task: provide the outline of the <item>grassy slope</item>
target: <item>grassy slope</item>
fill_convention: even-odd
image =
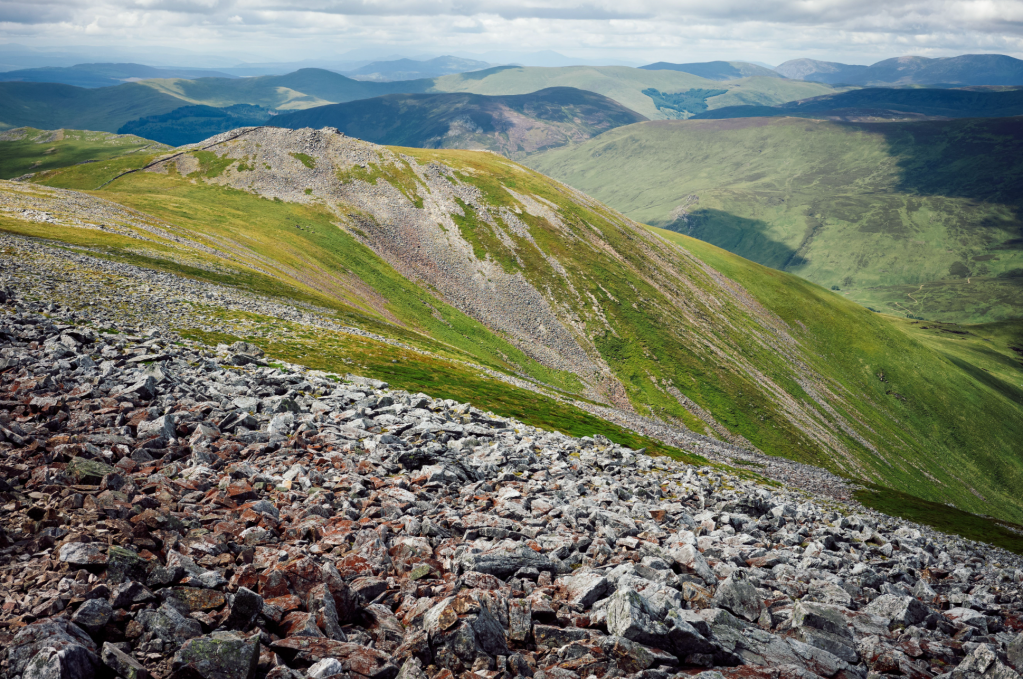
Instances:
[[[701,431],[700,423],[662,388],[668,383],[712,413],[716,421],[771,453],[811,462],[934,500],[1019,521],[1023,516],[1023,463],[1010,455],[1023,434],[1020,407],[1003,392],[883,318],[795,277],[752,264],[706,244],[668,232],[660,232],[737,281],[786,323],[795,343],[781,342],[770,318],[747,300],[747,292],[729,293],[704,266],[664,240],[645,241],[613,212],[494,154],[405,149],[422,161],[436,160],[458,169],[459,180],[475,184],[490,205],[515,205],[505,187],[541,197],[559,207],[560,227],[523,213],[539,251],[519,240],[521,264],[511,262],[498,239],[468,216],[460,225],[488,255],[549,286],[549,292],[579,318],[638,409]],[[478,404],[488,407],[495,400],[452,362],[466,358],[508,371],[522,371],[565,390],[579,389],[572,375],[546,370],[479,324],[404,279],[356,240],[334,226],[329,215],[317,206],[273,202],[239,191],[193,183],[176,175],[134,174],[112,183],[101,195],[162,217],[198,238],[228,237],[246,250],[219,265],[235,269],[238,283],[263,292],[273,291],[335,308],[343,320],[439,353],[442,360],[431,382],[422,372],[374,358],[383,378],[436,393],[466,394],[480,388]],[[836,393],[814,418],[833,431],[852,458],[831,455],[785,416],[785,399],[811,406],[811,391]],[[114,160],[48,174],[46,183],[74,188],[95,188],[122,167]],[[307,276],[339,276],[352,272],[385,299],[339,288],[329,296]],[[295,337],[287,355],[306,363],[326,359],[317,336]],[[803,383],[788,356],[791,352],[823,376],[823,382]],[[249,251],[273,261],[278,280],[246,267]],[[567,283],[552,273],[542,254],[557,259],[569,274]],[[852,432],[877,444],[877,456],[856,442]],[[203,156],[207,175],[222,170],[215,159]],[[110,242],[110,256],[139,257]],[[181,267],[156,253],[154,266]],[[62,239],[72,238],[42,224],[33,226]],[[549,403],[547,416],[557,419],[560,406]],[[5,224],[5,229],[26,231],[30,226]],[[771,393],[765,386],[770,379],[782,392]],[[833,423],[843,417],[848,435]],[[521,393],[518,408],[531,408]],[[435,319],[425,301],[445,318]],[[193,268],[187,275],[210,276]],[[382,372],[391,369],[402,383]]]
[[[44,129],[67,128],[115,132],[128,121],[141,117],[166,113],[183,105],[181,100],[136,83],[130,83],[108,88],[89,89],[50,83],[0,82],[0,129],[28,126]]]
[[[1009,120],[968,120],[918,123],[844,124],[787,118],[643,123],[610,131],[580,145],[550,151],[530,159],[530,164],[600,199],[640,221],[666,226],[696,236],[756,261],[802,275],[826,287],[837,286],[854,300],[892,313],[963,322],[991,321],[1023,315],[1023,267],[1023,225],[1018,212],[1023,189],[1023,130]],[[685,220],[674,220],[671,215],[678,205],[687,205]]]
[[[50,131],[26,128],[24,137],[20,139],[0,139],[0,179],[8,179],[32,172],[64,167],[88,161],[106,160],[117,157],[135,154],[144,149],[150,151],[158,150],[164,146],[133,135],[114,135],[109,133],[74,130],[66,130],[56,136]]]
[[[1019,504],[1023,498],[1023,468],[1016,454],[1023,431],[1023,386],[1013,391],[1012,384],[1023,385],[1023,364],[1011,365],[1013,352],[1008,345],[1020,346],[1023,327],[1020,323],[960,328],[970,333],[979,346],[986,334],[1000,339],[989,347],[970,348],[937,332],[928,337],[919,325],[867,311],[831,292],[796,277],[757,265],[709,244],[674,232],[648,227],[679,244],[743,286],[789,324],[807,328],[800,336],[805,348],[804,355],[815,367],[877,407],[858,410],[874,430],[889,433],[889,440],[901,439],[900,460],[889,466],[877,458],[866,458],[886,480],[885,486],[934,502],[951,502],[972,512],[996,514],[985,508],[989,502]],[[1001,376],[985,369],[987,363],[999,365]]]
[[[434,90],[446,92],[467,92],[492,95],[503,94],[524,94],[549,87],[564,86],[587,90],[602,94],[651,119],[665,118],[654,105],[650,97],[641,93],[644,89],[653,88],[663,92],[677,92],[692,89],[729,89],[729,93],[707,100],[710,108],[750,103],[773,104],[820,95],[834,90],[830,87],[819,84],[760,77],[721,82],[698,77],[684,72],[663,70],[651,71],[621,66],[593,67],[587,65],[555,68],[541,68],[529,67],[500,69],[481,79],[478,74],[463,74],[444,76],[434,81]]]

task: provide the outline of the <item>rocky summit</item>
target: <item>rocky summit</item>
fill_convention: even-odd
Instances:
[[[574,438],[504,419],[465,404],[391,389],[380,381],[314,371],[271,360],[250,343],[206,347],[159,330],[125,326],[107,318],[97,328],[93,311],[20,300],[19,291],[7,289],[0,317],[0,600],[0,673],[7,679],[89,679],[96,677],[203,679],[462,679],[765,678],[1015,678],[1023,666],[1022,565],[1016,556],[869,511],[857,505],[716,466],[697,467],[623,447],[601,436]]]

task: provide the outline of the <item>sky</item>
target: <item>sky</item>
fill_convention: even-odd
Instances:
[[[140,63],[174,61],[173,49],[205,55],[220,55],[221,64],[333,58],[357,50],[371,58],[380,55],[428,56],[455,52],[481,54],[494,50],[521,52],[551,50],[582,59],[626,62],[740,60],[777,64],[796,57],[865,64],[900,55],[947,56],[968,53],[1003,53],[1023,59],[1023,0],[628,0],[559,0],[518,2],[514,0],[0,0],[0,48],[14,44],[38,48],[90,46],[138,53]]]

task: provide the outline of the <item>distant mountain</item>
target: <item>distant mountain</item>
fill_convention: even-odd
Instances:
[[[237,104],[229,107],[219,108],[204,106],[185,106],[164,114],[144,117],[128,122],[117,131],[121,134],[131,134],[175,147],[198,142],[211,136],[237,128],[264,125],[271,119],[271,112],[266,108],[244,104]]]
[[[345,71],[344,74],[357,80],[381,82],[412,80],[487,69],[494,65],[486,62],[449,56],[443,56],[423,61],[408,59],[374,62],[353,70]]]
[[[490,95],[524,95],[552,87],[572,87],[606,96],[648,119],[683,118],[700,111],[739,105],[769,106],[834,92],[829,85],[778,78],[753,77],[735,81],[713,81],[684,72],[667,70],[646,70],[620,66],[551,68],[500,66],[479,71],[412,80],[387,82],[359,81],[325,69],[304,69],[284,75],[243,78],[207,77],[194,79],[159,78],[105,88],[82,88],[56,83],[0,82],[0,128],[27,126],[50,129],[63,128],[88,129],[115,132],[133,120],[166,114],[188,105],[221,108],[244,104],[279,111],[291,111],[394,94],[457,92]]]
[[[0,81],[60,83],[85,88],[96,88],[114,86],[133,81],[156,78],[172,78],[235,77],[219,71],[200,69],[162,69],[134,63],[93,63],[76,65],[69,67],[46,67],[0,72]]]
[[[422,94],[398,94],[303,110],[274,117],[269,124],[292,129],[334,127],[351,136],[377,143],[409,147],[489,149],[513,157],[588,139],[607,130],[645,120],[643,116],[602,95],[569,87],[555,87],[524,95],[490,96],[462,93]]]
[[[52,83],[0,82],[0,129],[25,126],[43,129],[71,128],[75,129],[114,132],[129,121],[142,117],[167,113],[182,106],[184,102],[177,98],[137,83],[128,83],[112,87],[90,89]]]
[[[831,62],[823,62],[806,59],[799,59],[783,63],[775,69],[786,77],[831,84],[868,85],[940,85],[963,86],[1023,86],[1023,61],[1009,56],[983,54],[979,55],[964,55],[946,58],[930,58],[911,56],[888,59],[869,66],[853,66]]]
[[[777,71],[747,62],[740,62],[712,61],[708,62],[678,64],[663,62],[659,62],[639,67],[645,70],[674,70],[688,73],[711,80],[723,81],[751,77],[769,77],[776,78],[787,77]]]
[[[821,96],[774,106],[730,106],[700,113],[692,117],[699,119],[719,119],[786,116],[857,121],[880,120],[906,120],[930,118],[1007,117],[1023,115],[1023,89],[1003,91],[932,88],[866,88]]]
[[[281,110],[295,110],[374,97],[394,93],[426,92],[433,87],[434,79],[388,82],[363,82],[325,69],[306,68],[285,75],[232,79],[217,78],[185,79],[160,79],[145,81],[144,85],[189,103],[220,107],[238,104],[250,104]]]

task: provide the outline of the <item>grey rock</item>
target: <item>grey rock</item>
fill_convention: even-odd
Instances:
[[[58,650],[51,646],[45,646],[34,656],[30,660],[25,667],[21,679],[90,679],[96,675],[97,660],[95,655],[88,651],[84,647],[75,645]]]
[[[178,610],[167,602],[155,610],[150,609],[142,611],[137,615],[138,622],[150,633],[175,647],[179,646],[189,639],[201,636],[202,630],[199,621],[184,617]]]
[[[250,637],[246,637],[236,632],[224,631],[217,631],[206,636],[202,636],[186,640],[174,656],[172,666],[176,669],[188,665],[193,666],[204,679],[253,679],[256,672],[260,648],[259,634],[255,634]]]
[[[464,569],[504,577],[511,575],[521,568],[531,567],[540,570],[551,571],[554,567],[549,558],[536,552],[523,543],[510,540],[506,540],[483,552],[464,555],[461,560],[461,564]]]
[[[763,602],[755,587],[749,580],[745,570],[736,570],[719,585],[712,601],[714,605],[729,611],[739,617],[751,622],[755,621],[760,617],[764,610]]]
[[[864,610],[869,613],[876,615],[888,621],[889,627],[893,629],[917,624],[923,621],[928,615],[928,608],[912,597],[885,594],[878,597],[867,606]]]
[[[105,665],[118,676],[124,679],[147,679],[149,675],[148,671],[135,659],[112,644],[108,642],[103,644],[101,651],[100,657],[104,665]]]
[[[335,658],[325,658],[309,667],[306,673],[310,679],[324,679],[336,675],[341,674],[345,672],[345,666]],[[402,676],[400,671],[398,676]]]
[[[113,613],[112,607],[105,599],[92,599],[83,603],[75,612],[71,620],[95,638],[110,620]]]
[[[29,661],[45,648],[49,647],[57,651],[68,650],[80,646],[98,662],[96,645],[87,633],[66,619],[60,618],[51,618],[42,620],[22,628],[15,636],[8,647],[7,656],[10,676],[16,676],[23,673]],[[78,657],[79,651],[74,651],[74,657]]]

